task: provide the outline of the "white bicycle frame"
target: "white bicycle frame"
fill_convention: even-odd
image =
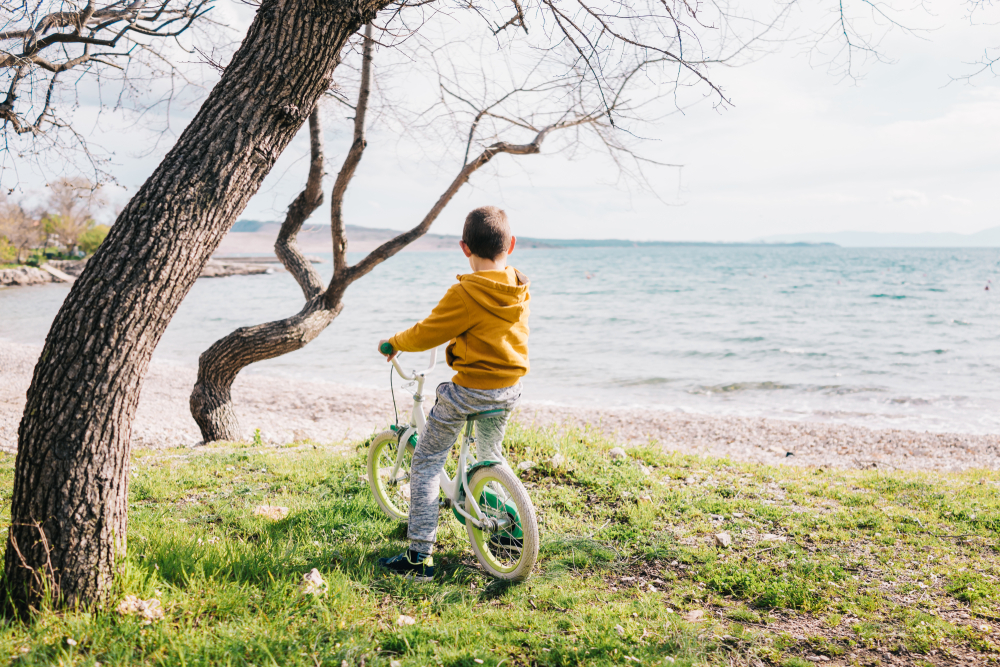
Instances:
[[[494,532],[510,526],[513,522],[507,517],[499,518],[487,517],[481,510],[469,487],[466,473],[471,441],[471,421],[465,428],[455,479],[449,477],[443,467],[439,474],[439,483],[447,501],[446,508],[453,509],[470,521],[478,528]],[[411,435],[420,433],[426,422],[423,404],[426,396],[422,393],[427,374],[435,368],[437,357],[437,348],[431,351],[430,363],[424,371],[414,370],[407,374],[398,361],[399,352],[391,361],[398,375],[405,380],[416,382],[416,389],[409,425],[399,435],[396,459],[389,479],[396,480],[405,446]],[[467,498],[471,501],[476,513],[482,519],[477,519],[463,509],[458,502],[459,480]]]

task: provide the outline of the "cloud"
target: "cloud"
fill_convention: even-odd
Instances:
[[[893,203],[915,207],[926,207],[928,203],[928,197],[922,192],[914,190],[893,190],[890,194],[890,198]]]

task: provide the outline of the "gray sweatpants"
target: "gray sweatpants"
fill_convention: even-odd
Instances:
[[[465,426],[468,415],[502,408],[508,412],[495,418],[483,419],[476,422],[476,460],[505,461],[502,443],[509,412],[517,405],[521,394],[521,383],[505,388],[488,390],[467,388],[448,382],[438,385],[436,402],[428,416],[413,456],[410,474],[410,507],[408,533],[412,550],[428,554],[432,553],[437,531],[439,511],[439,474],[451,450]]]

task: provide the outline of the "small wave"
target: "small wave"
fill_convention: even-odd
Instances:
[[[676,379],[660,377],[650,377],[648,378],[642,378],[631,380],[626,380],[616,381],[612,383],[617,386],[626,387],[660,385],[671,383],[676,381]]]
[[[889,399],[889,403],[893,404],[902,405],[927,406],[934,404],[934,401],[922,398],[898,397]]]
[[[795,389],[794,385],[783,384],[775,382],[765,381],[763,382],[740,382],[722,385],[706,386],[701,386],[690,389],[688,393],[699,394],[727,393],[758,390],[780,390]]]
[[[963,326],[969,326],[973,323],[962,320],[955,319],[951,320],[952,325],[953,324]]]
[[[887,391],[884,387],[860,385],[823,385],[801,384],[789,384],[770,381],[759,381],[757,382],[736,382],[727,384],[711,385],[701,385],[688,389],[686,393],[700,395],[723,394],[748,391],[767,391],[790,390],[806,393],[822,393],[830,395],[848,395],[864,393],[883,393]]]
[[[872,298],[877,298],[900,299],[905,299],[909,297],[903,295],[879,294],[873,294],[869,296]]]
[[[778,352],[792,355],[814,357],[824,357],[829,356],[824,352],[811,351],[803,348],[779,348]]]

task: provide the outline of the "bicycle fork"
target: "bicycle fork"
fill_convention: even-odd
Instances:
[[[497,532],[511,526],[513,522],[509,515],[500,518],[488,517],[481,509],[469,486],[466,472],[468,455],[471,445],[475,443],[473,435],[473,421],[469,420],[464,431],[463,440],[456,472],[456,482],[461,484],[466,497],[470,501],[475,512],[480,518],[476,519],[456,503],[452,503],[454,511],[458,512],[479,529],[488,532]]]

